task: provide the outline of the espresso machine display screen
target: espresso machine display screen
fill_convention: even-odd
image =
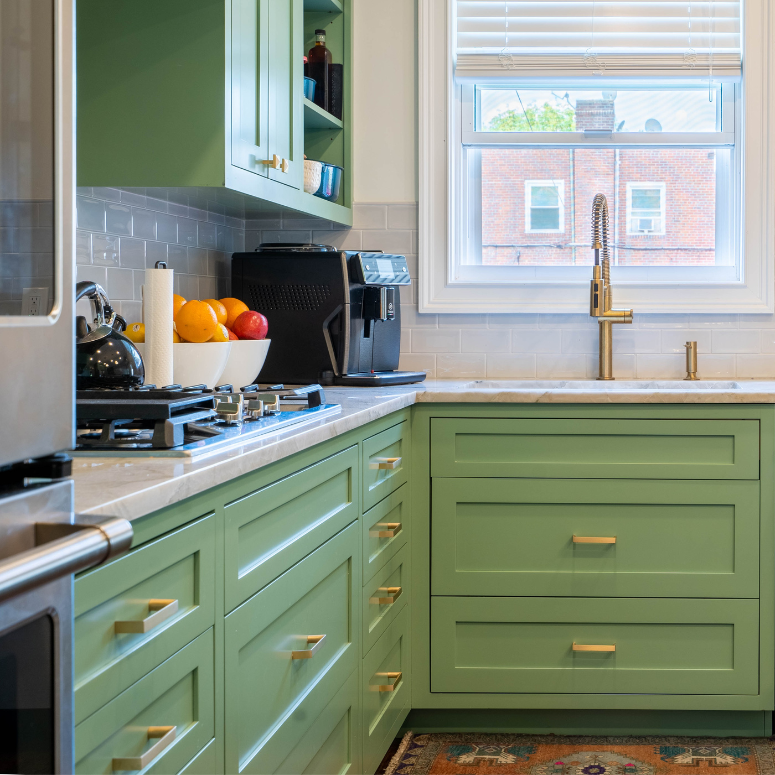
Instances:
[[[397,255],[392,256],[379,253],[362,252],[354,256],[351,260],[351,266],[354,273],[354,281],[366,285],[409,285],[410,281],[406,257]]]

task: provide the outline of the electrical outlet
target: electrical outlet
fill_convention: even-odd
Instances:
[[[45,287],[39,288],[24,288],[22,295],[22,314],[26,316],[34,316],[47,315],[49,311],[49,289]]]

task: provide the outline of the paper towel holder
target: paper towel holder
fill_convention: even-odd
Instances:
[[[159,269],[167,269],[167,262],[163,261],[157,261],[154,266],[154,268]]]

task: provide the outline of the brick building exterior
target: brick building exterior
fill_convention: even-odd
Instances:
[[[600,191],[608,198],[611,226],[611,241],[621,246],[611,254],[618,265],[715,265],[716,157],[709,149],[653,149],[529,148],[525,149],[482,149],[482,263],[502,265],[585,265],[594,262],[590,244],[590,213],[593,196]],[[578,101],[576,105],[576,129],[614,129],[613,101]]]

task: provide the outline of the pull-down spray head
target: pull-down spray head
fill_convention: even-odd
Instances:
[[[607,200],[604,194],[599,193],[594,197],[592,209],[592,247],[595,252],[595,264],[599,266],[601,257],[605,268],[609,263],[608,239],[609,229],[609,214]],[[606,276],[604,281],[608,282],[608,277]]]

